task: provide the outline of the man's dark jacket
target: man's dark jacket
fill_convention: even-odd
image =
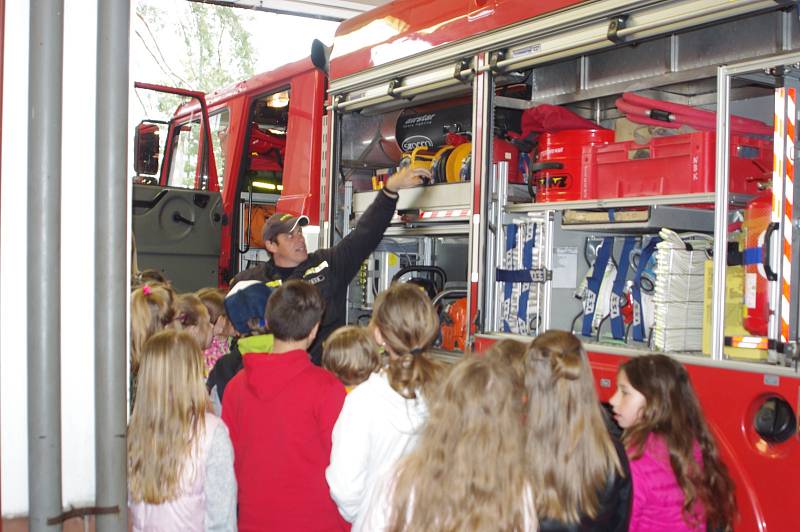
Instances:
[[[373,202],[361,217],[353,230],[343,239],[331,248],[317,250],[309,255],[305,261],[292,270],[283,272],[271,262],[262,263],[241,272],[235,276],[233,282],[248,280],[270,281],[277,280],[301,279],[316,285],[326,303],[326,307],[316,339],[309,350],[313,363],[319,365],[321,361],[322,343],[332,331],[345,324],[346,316],[346,296],[348,286],[358,271],[362,263],[375,249],[380,242],[394,214],[397,200],[380,191]]]

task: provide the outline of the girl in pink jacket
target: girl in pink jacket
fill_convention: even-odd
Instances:
[[[143,346],[138,382],[137,398],[128,429],[128,461],[129,507],[133,532],[207,531],[236,532],[236,482],[233,466],[233,451],[226,426],[220,419],[207,412],[208,399],[203,379],[203,361],[201,348],[191,334],[183,331],[167,330],[154,334]]]
[[[732,481],[724,464],[720,459],[716,443],[707,426],[685,368],[676,361],[664,355],[633,357],[619,368],[616,393],[611,398],[615,421],[624,429],[623,440],[629,457],[633,484],[633,500],[629,532],[690,532],[712,530],[731,530],[736,512]]]

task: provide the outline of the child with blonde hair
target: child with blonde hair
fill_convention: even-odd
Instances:
[[[146,284],[154,285],[157,284],[169,285],[171,284],[168,278],[161,272],[155,269],[147,269],[133,273],[132,272],[131,282],[132,288],[139,288]]]
[[[346,326],[335,330],[323,343],[322,366],[339,378],[348,392],[364,381],[381,366],[381,355],[372,335],[366,327]]]
[[[130,310],[131,328],[131,364],[134,374],[138,368],[141,350],[146,340],[151,336],[171,323],[175,317],[174,298],[174,293],[169,287],[159,284],[152,285],[146,284],[134,290],[131,294],[131,306]]]
[[[620,366],[617,381],[617,389],[611,400],[615,419],[624,430],[623,438],[630,460],[634,491],[630,531],[676,532],[715,530],[732,530],[736,511],[733,483],[719,454],[716,442],[706,423],[686,370],[681,364],[665,355],[652,355],[632,358]]]
[[[534,491],[534,501],[539,521],[539,530],[543,532],[570,530],[614,532],[627,532],[630,512],[631,482],[624,447],[610,435],[607,420],[595,390],[591,367],[581,342],[574,334],[564,331],[550,330],[538,336],[529,344],[526,355],[527,424],[527,467],[529,481]]]
[[[236,332],[226,315],[224,304],[225,294],[221,289],[214,287],[208,287],[197,290],[196,295],[205,306],[209,314],[209,319],[212,326],[212,339],[210,344],[204,351],[206,377],[220,357],[230,352]]]
[[[175,309],[176,313],[174,323],[175,328],[186,331],[192,335],[204,351],[211,344],[212,336],[212,327],[208,310],[198,296],[192,293],[185,293],[177,296],[175,303]]]
[[[130,404],[131,410],[135,401],[137,377],[142,349],[145,343],[152,335],[170,325],[175,317],[174,298],[174,292],[169,286],[160,284],[144,284],[131,292],[130,315],[130,333],[131,337],[130,350]]]
[[[364,530],[367,509],[378,479],[392,468],[397,460],[413,448],[420,428],[427,418],[427,404],[436,393],[438,383],[443,373],[443,365],[431,359],[430,350],[439,330],[437,314],[426,294],[416,286],[408,284],[396,284],[376,297],[371,323],[375,340],[388,352],[388,366],[379,372],[371,374],[368,379],[348,394],[333,431],[331,461],[326,473],[331,495],[343,517],[354,525],[352,531]]]
[[[154,335],[143,345],[138,383],[138,399],[133,409],[127,434],[129,497],[129,506],[133,531],[212,530],[236,531],[236,482],[233,465],[233,451],[227,428],[221,420],[207,412],[207,397],[202,374],[202,359],[200,347],[189,333],[166,329]]]
[[[509,366],[512,370],[519,383],[524,384],[525,372],[525,359],[527,348],[526,344],[513,339],[506,338],[497,341],[491,345],[484,355],[488,358],[495,359],[500,363]]]
[[[442,390],[437,400],[431,406],[429,419],[423,428],[416,447],[401,459],[392,475],[383,480],[370,507],[365,528],[371,530],[405,531],[461,530],[474,532],[515,531],[535,531],[537,526],[531,486],[525,474],[525,438],[521,384],[512,367],[493,357],[467,357],[454,366],[442,385]]]

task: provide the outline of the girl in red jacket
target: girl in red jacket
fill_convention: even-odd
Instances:
[[[735,511],[733,484],[719,455],[716,443],[707,426],[685,368],[676,361],[664,355],[653,355],[633,358],[621,365],[618,375],[616,392],[611,399],[615,419],[624,430],[623,440],[629,456],[634,488],[634,497],[630,527],[631,532],[644,531],[653,532],[664,531],[677,532],[715,530],[728,530],[732,528]]]

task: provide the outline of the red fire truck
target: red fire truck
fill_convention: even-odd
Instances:
[[[736,530],[795,530],[799,522],[790,504],[800,486],[798,338],[798,228],[794,189],[797,91],[800,86],[800,27],[797,2],[766,0],[619,0],[573,1],[473,0],[425,3],[398,0],[340,24],[331,50],[315,49],[316,66],[304,61],[211,95],[179,109],[170,124],[157,186],[134,185],[134,216],[149,213],[179,240],[210,218],[224,236],[205,241],[206,271],[222,281],[259,256],[255,219],[272,205],[309,216],[319,229],[319,246],[329,246],[348,233],[389,173],[402,164],[427,166],[434,175],[432,184],[403,192],[391,227],[350,288],[349,320],[356,323],[368,317],[375,294],[396,279],[423,284],[441,308],[443,329],[439,343],[443,357],[456,359],[467,345],[482,349],[503,336],[525,340],[551,328],[573,330],[586,344],[602,401],[613,393],[617,366],[629,357],[665,351],[686,365],[736,485],[740,518]],[[177,250],[161,236],[146,240],[136,231],[139,255]],[[194,146],[192,166],[178,160],[181,146]],[[186,189],[169,188],[183,171]],[[146,134],[154,125],[140,126],[139,146]],[[153,154],[142,149],[142,168]],[[181,140],[193,131],[196,143]]]
[[[167,123],[145,120],[137,127],[134,150],[136,175],[133,187],[133,223],[140,268],[154,267],[164,272],[180,290],[196,289],[205,286],[223,285],[251,260],[265,260],[265,252],[260,241],[260,227],[277,204],[284,210],[308,213],[312,224],[318,223],[322,117],[324,113],[325,75],[308,58],[208,94],[142,83],[136,83],[137,90],[153,90],[175,94],[186,99]]]

